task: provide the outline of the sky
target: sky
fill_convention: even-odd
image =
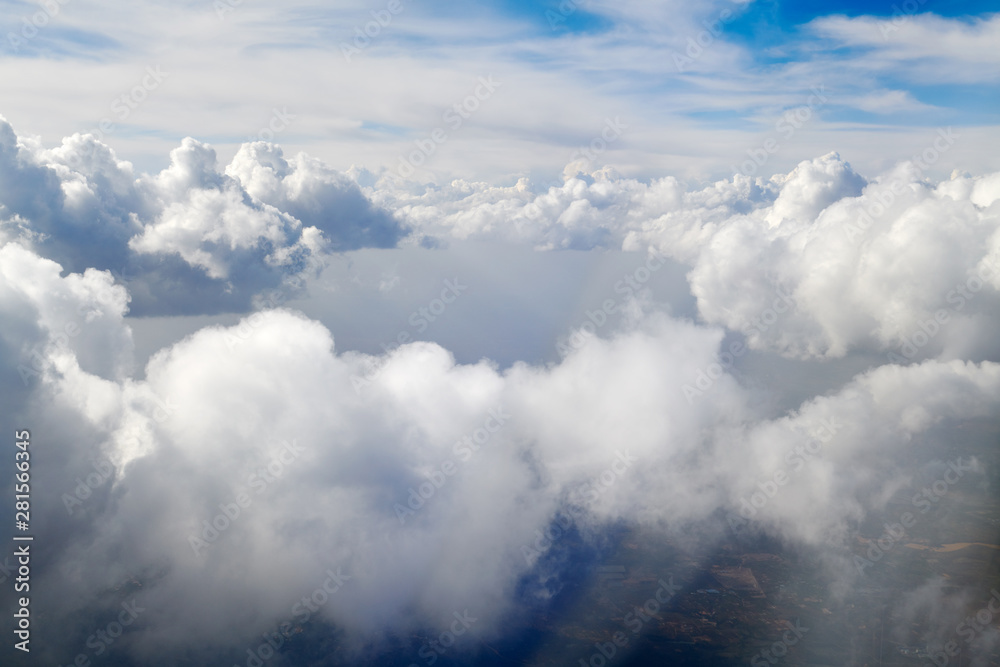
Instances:
[[[581,610],[570,582],[591,581],[625,531],[696,554],[700,563],[760,543],[809,568],[825,613],[844,616],[880,589],[893,642],[939,651],[991,594],[997,564],[951,572],[931,558],[913,582],[871,559],[871,548],[907,507],[917,521],[890,559],[951,543],[997,545],[1000,377],[1000,18],[993,3],[932,0],[874,3],[556,1],[270,3],[248,0],[106,3],[100,0],[0,1],[0,404],[5,558],[31,536],[29,605],[3,560],[4,665],[501,664],[495,645],[539,666],[566,648],[531,639],[536,620]],[[986,622],[960,650],[968,664],[996,665],[1000,628]],[[30,460],[30,527],[15,526],[18,463]],[[786,664],[822,664],[818,640],[803,643]],[[30,652],[13,640],[20,608],[30,609]],[[858,642],[841,642],[840,664],[872,659]],[[675,569],[682,596],[695,594],[699,576]],[[605,608],[597,644],[621,618]],[[447,648],[423,640],[454,632]],[[928,484],[935,503],[910,497]],[[619,664],[646,664],[638,648]],[[667,566],[653,558],[635,573]]]
[[[771,135],[784,147],[760,168],[761,176],[789,170],[802,158],[836,150],[862,171],[879,171],[921,149],[937,127],[962,127],[968,140],[936,167],[946,176],[955,168],[986,170],[996,167],[997,77],[996,22],[987,3],[890,3],[824,6],[821,14],[792,3],[549,2],[401,3],[390,13],[387,3],[252,3],[172,2],[106,6],[72,1],[54,4],[52,14],[35,3],[4,3],[3,44],[4,116],[21,131],[51,144],[76,132],[98,131],[107,118],[103,141],[146,172],[164,168],[169,150],[189,135],[214,146],[226,162],[249,137],[273,138],[291,152],[305,151],[335,168],[391,169],[438,126],[447,131],[447,142],[427,160],[420,177],[442,182],[458,177],[511,183],[526,175],[543,184],[556,179],[580,146],[586,146],[616,117],[627,127],[596,162],[614,164],[626,174],[648,178],[668,174],[701,181],[731,176],[733,166]],[[492,76],[499,86],[455,129],[441,116],[475,91],[479,78]],[[774,130],[784,113],[807,104],[815,87],[826,91],[805,123]],[[114,104],[143,81],[148,66],[163,73],[155,88]],[[289,117],[275,138],[266,131],[276,111]]]

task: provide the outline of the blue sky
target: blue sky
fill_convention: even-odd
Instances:
[[[646,584],[673,577],[694,596],[745,548],[794,552],[787,561],[748,559],[768,597],[741,598],[749,622],[658,623],[655,649],[750,662],[774,626],[798,617],[816,632],[784,660],[790,664],[875,664],[869,627],[921,646],[947,636],[984,602],[966,553],[901,549],[865,573],[856,560],[921,483],[934,485],[959,456],[968,483],[906,535],[907,546],[994,542],[1000,427],[1000,16],[992,5],[937,0],[817,5],[776,0],[606,0],[526,1],[314,0],[0,0],[0,376],[0,422],[32,430],[33,515],[45,556],[31,576],[38,664],[83,664],[95,633],[125,596],[147,611],[102,664],[303,664],[298,647],[329,654],[331,637],[344,638],[336,664],[412,664],[460,613],[479,619],[440,663],[509,662],[506,647],[540,631],[559,658],[522,646],[528,664],[593,664],[622,624],[622,606],[579,596],[598,561],[621,572],[628,599],[652,595]],[[325,601],[281,652],[261,644],[313,590]],[[965,657],[996,655],[1000,632],[993,628]],[[823,454],[795,469],[788,455],[821,442]],[[730,533],[741,515],[773,546]],[[14,456],[2,456],[0,490],[12,495]],[[334,597],[324,582],[342,567],[350,578]],[[562,541],[547,535],[580,507]],[[902,551],[927,567],[888,566]],[[471,440],[482,446],[471,461],[454,448]],[[630,551],[626,563],[608,559],[618,541]],[[648,664],[637,636],[629,662]],[[874,595],[888,601],[883,613],[865,606]],[[276,446],[295,442],[291,462]]]
[[[564,2],[401,3],[401,12],[390,16],[385,2],[367,2],[215,5],[199,2],[102,7],[102,3],[67,3],[50,17],[34,3],[4,1],[0,70],[6,85],[1,112],[20,130],[53,145],[69,133],[95,130],[115,99],[132,88],[146,65],[160,62],[171,76],[105,139],[144,169],[163,168],[166,153],[186,135],[213,142],[224,160],[245,136],[256,135],[275,107],[287,107],[297,120],[276,140],[292,150],[306,150],[338,167],[391,168],[419,139],[441,124],[442,113],[469,94],[479,76],[492,74],[505,83],[421,170],[421,178],[442,181],[458,176],[509,182],[526,175],[541,183],[557,179],[578,146],[589,143],[606,118],[628,115],[630,130],[601,157],[626,173],[647,178],[671,174],[698,182],[726,176],[734,160],[766,138],[786,111],[802,106],[815,85],[831,93],[767,168],[779,171],[834,148],[864,170],[880,170],[918,150],[928,127],[964,126],[976,148],[997,143],[999,57],[994,46],[1000,22],[987,3],[923,2],[912,14],[895,10],[901,3],[805,5],[771,0],[702,3]],[[343,50],[375,15],[391,17],[384,27],[368,24],[374,36],[346,57]],[[995,166],[997,151],[959,150],[968,167]],[[9,36],[31,34],[14,46]]]

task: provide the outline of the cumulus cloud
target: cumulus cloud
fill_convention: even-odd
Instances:
[[[9,432],[30,431],[30,655],[8,641],[24,587],[0,601],[6,620],[0,665],[143,665],[554,664],[753,663],[871,664],[905,645],[938,663],[994,664],[1000,645],[996,607],[1000,409],[1000,208],[995,92],[1000,72],[1000,14],[907,0],[880,16],[782,3],[606,0],[512,3],[315,2],[42,3],[11,2],[0,40],[7,120],[0,116],[0,414],[0,492],[10,502],[26,465]],[[652,582],[678,595],[634,630],[627,605],[662,601]],[[17,557],[0,552],[0,585],[13,587]],[[785,622],[810,633],[791,650]],[[605,586],[606,568],[622,573],[623,586]],[[468,96],[487,78],[498,94]],[[25,534],[13,518],[2,537]]]
[[[395,210],[417,230],[429,236],[517,241],[545,250],[604,247],[638,250],[653,248],[692,267],[688,277],[702,320],[746,335],[752,349],[774,351],[791,358],[839,358],[852,349],[876,349],[914,360],[933,356],[987,358],[996,353],[995,344],[974,337],[972,321],[994,318],[1000,274],[996,174],[974,177],[956,173],[949,181],[931,181],[919,157],[868,180],[857,173],[836,153],[800,163],[792,172],[767,178],[739,176],[690,191],[671,176],[647,183],[623,177],[608,167],[590,174],[578,173],[536,195],[525,179],[508,188],[458,181],[421,192],[395,189],[389,182],[372,190],[372,197]],[[924,161],[948,150],[957,135],[950,129],[940,131],[923,155]]]
[[[90,267],[111,270],[121,282],[132,281],[133,309],[138,315],[246,310],[254,293],[281,283],[282,276],[295,275],[326,253],[364,247],[393,247],[406,233],[388,212],[373,206],[350,179],[299,155],[290,167],[277,147],[262,142],[247,144],[223,173],[219,171],[215,150],[189,137],[170,156],[170,166],[155,175],[135,174],[130,163],[119,160],[111,149],[90,135],[74,135],[52,150],[44,148],[38,139],[18,138],[9,124],[0,118],[0,221],[8,238],[15,238],[73,271],[81,272]]]
[[[980,318],[994,318],[1000,244],[997,234],[996,174],[974,177],[956,173],[950,180],[935,182],[926,177],[927,166],[952,146],[959,134],[944,129],[917,158],[866,180],[835,153],[802,162],[789,173],[765,178],[740,175],[693,190],[671,177],[645,182],[623,177],[610,167],[590,173],[569,170],[562,183],[537,192],[526,178],[509,187],[461,181],[442,186],[417,186],[361,170],[339,173],[302,154],[288,161],[278,146],[261,142],[245,144],[221,173],[213,149],[190,138],[171,153],[171,165],[157,175],[140,175],[92,137],[77,135],[48,151],[35,140],[20,140],[3,124],[3,215],[7,234],[77,273],[92,265],[131,279],[132,309],[137,314],[246,310],[251,297],[328,253],[409,243],[433,248],[450,238],[524,243],[540,250],[611,248],[637,250],[652,248],[690,266],[689,280],[702,320],[745,334],[752,349],[774,351],[791,358],[838,358],[852,349],[882,350],[915,360],[932,357],[989,359],[996,345],[977,335]]]
[[[569,168],[561,184],[536,189],[527,178],[506,186],[457,180],[441,186],[403,182],[358,168],[341,174],[302,154],[289,159],[272,143],[245,144],[222,172],[212,147],[186,138],[159,174],[139,174],[93,137],[76,135],[50,150],[0,124],[0,316],[0,361],[19,385],[2,389],[10,414],[29,421],[46,445],[35,462],[47,493],[37,506],[39,539],[50,546],[35,583],[38,602],[63,634],[46,643],[47,659],[65,660],[84,648],[95,624],[132,598],[145,611],[115,650],[133,661],[233,659],[282,623],[310,633],[304,609],[357,655],[406,642],[467,611],[477,619],[457,652],[503,632],[531,602],[557,593],[567,547],[558,535],[597,544],[618,524],[678,535],[694,525],[704,544],[730,534],[772,536],[817,555],[841,593],[856,581],[855,541],[882,517],[914,472],[900,462],[938,452],[959,432],[968,451],[982,451],[987,436],[959,431],[970,424],[994,423],[1000,397],[995,331],[1000,280],[1000,181],[997,174],[932,181],[918,158],[866,179],[833,152],[766,179],[743,175],[693,188],[670,176],[644,183],[607,168],[588,173]],[[529,245],[541,252],[612,250],[665,255],[685,265],[698,318],[681,318],[640,288],[629,289],[620,325],[573,332],[561,358],[548,364],[457,363],[449,349],[418,341],[372,356],[335,346],[337,331],[294,310],[270,307],[248,315],[250,298],[327,253],[409,244],[434,258],[457,240]],[[826,364],[851,379],[795,406],[763,400],[739,369],[748,348],[757,359]],[[225,311],[247,315],[237,326],[207,326],[153,354],[142,376],[134,366],[128,314]],[[312,595],[332,578],[341,582],[318,603]],[[932,151],[946,151],[952,135],[943,129]]]
[[[315,159],[300,153],[290,162],[284,158],[279,146],[263,142],[243,145],[226,170],[226,174],[236,179],[253,198],[286,212],[302,222],[323,231],[329,238],[334,249],[342,251],[368,247],[386,248],[395,246],[406,230],[386,211],[373,206],[351,179],[331,169]]]
[[[464,366],[433,343],[410,343],[378,357],[337,350],[329,329],[291,310],[266,310],[233,327],[208,327],[154,355],[141,381],[127,375],[126,294],[107,271],[61,276],[58,265],[12,243],[3,248],[3,320],[42,350],[43,364],[28,378],[34,407],[26,412],[48,444],[36,465],[53,492],[40,505],[39,539],[50,548],[34,594],[58,627],[76,629],[48,645],[60,661],[82,649],[95,621],[133,597],[145,616],[116,649],[141,664],[176,656],[234,655],[285,621],[301,626],[307,608],[294,606],[340,570],[350,578],[309,615],[327,622],[353,650],[430,628],[468,610],[477,620],[466,639],[493,637],[523,602],[517,592],[525,585],[544,588],[553,564],[545,557],[560,545],[552,527],[570,519],[581,535],[596,535],[618,520],[668,531],[695,523],[722,534],[726,516],[741,516],[742,502],[778,469],[789,468],[790,481],[751,517],[758,528],[805,546],[837,549],[843,563],[850,563],[850,538],[869,513],[878,514],[897,479],[901,457],[962,423],[995,415],[1000,397],[1000,366],[991,362],[931,361],[909,366],[886,364],[781,416],[767,415],[737,378],[725,373],[694,403],[684,386],[716,360],[725,332],[632,304],[623,327],[605,339],[591,336],[556,365],[519,364],[502,371],[487,361]],[[819,438],[823,448],[794,474],[788,454]],[[108,479],[83,498],[76,495],[80,477],[109,466]],[[67,318],[79,318],[79,332],[63,337]]]

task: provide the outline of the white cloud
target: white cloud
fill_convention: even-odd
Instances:
[[[682,387],[714,361],[724,332],[653,312],[639,313],[608,339],[593,338],[558,364],[546,367],[517,364],[503,373],[488,362],[459,366],[445,349],[430,343],[407,344],[379,358],[337,351],[327,328],[291,311],[269,311],[232,328],[209,327],[155,355],[142,382],[124,378],[107,365],[77,363],[107,349],[108,336],[128,340],[122,292],[105,272],[59,277],[56,265],[10,244],[1,251],[19,271],[3,274],[5,320],[27,327],[43,313],[36,339],[52,341],[60,323],[43,316],[56,293],[74,310],[106,297],[95,336],[79,334],[71,347],[45,349],[52,366],[36,381],[34,392],[59,399],[35,415],[55,414],[93,437],[116,468],[106,489],[67,519],[61,500],[51,499],[47,510],[65,533],[45,537],[55,566],[37,580],[37,598],[61,624],[104,603],[101,593],[134,576],[142,586],[131,593],[148,614],[121,651],[141,660],[189,649],[233,648],[288,620],[295,600],[317,588],[326,569],[340,567],[353,578],[318,613],[359,640],[409,633],[466,608],[479,618],[471,636],[488,637],[517,605],[516,582],[545,575],[525,553],[569,502],[587,507],[577,522],[585,533],[617,520],[666,529],[699,521],[710,534],[717,514],[732,514],[777,469],[790,465],[786,453],[820,435],[823,450],[755,515],[756,524],[800,543],[845,551],[854,524],[879,507],[904,455],[934,428],[992,416],[1000,406],[1000,365],[952,361],[877,368],[787,414],[771,417],[754,407],[752,392],[724,374],[701,400],[689,403]],[[50,442],[49,474],[71,488],[86,448],[64,433]],[[242,494],[248,500],[216,538],[202,530]],[[417,488],[428,496],[412,513],[402,511]],[[50,287],[32,289],[42,275]]]
[[[247,145],[227,169],[245,179],[248,190],[238,178],[219,172],[214,148],[189,138],[171,152],[171,165],[156,175],[135,174],[131,164],[121,160],[105,145],[90,135],[74,135],[50,151],[34,139],[19,139],[6,121],[0,121],[3,146],[0,180],[0,222],[8,235],[77,272],[91,266],[113,271],[118,280],[132,281],[133,306],[141,314],[189,309],[208,311],[245,309],[254,292],[279,284],[282,275],[298,274],[309,261],[326,252],[370,246],[392,247],[405,233],[388,213],[371,205],[353,181],[300,155],[289,168],[279,148],[260,142]],[[264,185],[277,167],[283,181]],[[266,155],[266,166],[254,161]]]
[[[856,528],[906,485],[905,459],[974,420],[992,420],[1000,395],[997,291],[1000,287],[999,174],[932,176],[955,142],[951,129],[930,137],[913,159],[866,178],[833,152],[769,177],[743,175],[691,187],[672,175],[643,181],[612,167],[570,163],[560,183],[538,187],[526,176],[509,185],[458,179],[443,185],[400,181],[383,169],[337,170],[301,152],[288,159],[275,143],[244,143],[222,171],[214,148],[189,137],[171,152],[167,169],[144,175],[91,136],[74,135],[52,150],[0,122],[0,304],[2,365],[23,384],[1,389],[9,410],[40,423],[49,445],[39,465],[50,488],[67,490],[40,502],[53,566],[38,578],[38,597],[61,627],[74,627],[110,606],[108,592],[134,577],[147,617],[119,650],[141,663],[190,650],[231,650],[292,617],[295,601],[319,586],[327,569],[342,567],[353,579],[318,612],[356,644],[422,631],[463,608],[480,618],[471,635],[489,638],[522,603],[516,590],[542,590],[559,566],[538,539],[573,503],[587,506],[575,523],[585,540],[617,522],[666,532],[694,524],[711,540],[776,471],[789,466],[788,454],[826,428],[822,452],[753,514],[756,528],[806,548],[824,548],[832,574],[842,580]],[[435,264],[450,242],[529,246],[544,254],[572,250],[656,251],[686,265],[698,322],[672,315],[648,293],[630,289],[621,324],[609,327],[551,364],[456,363],[451,351],[431,342],[414,342],[375,356],[333,346],[339,319],[358,315],[342,305],[326,326],[291,310],[263,310],[233,327],[208,326],[154,353],[141,380],[133,365],[128,312],[248,312],[250,299],[319,255],[339,251],[349,266],[352,249],[408,246]],[[715,365],[740,337],[764,364],[778,367],[776,358],[825,363],[832,376],[849,377],[868,358],[875,367],[796,406],[754,391],[757,379]],[[85,497],[68,502],[81,474],[105,459],[112,472]],[[490,266],[485,252],[459,257],[505,289],[505,274],[524,266]],[[378,299],[409,289],[394,269],[369,282]],[[215,541],[204,526],[235,502],[241,509]],[[494,338],[516,335],[518,323],[502,322]],[[530,297],[525,313],[553,305]],[[797,396],[804,391],[792,378],[782,388]],[[59,652],[85,639],[70,632]],[[484,436],[479,452],[460,441]],[[415,489],[431,489],[420,504]]]
[[[31,141],[18,143],[7,125],[7,184],[31,183],[32,198],[11,189],[5,199],[8,234],[79,272],[89,264],[135,278],[131,295],[139,313],[246,309],[251,294],[276,285],[282,273],[297,274],[308,259],[338,249],[439,243],[447,238],[525,243],[542,250],[606,248],[655,249],[691,267],[690,282],[703,321],[746,334],[753,349],[773,350],[790,357],[839,357],[852,349],[919,350],[905,357],[990,358],[994,346],[973,332],[992,317],[998,277],[991,267],[1000,261],[993,175],[932,181],[927,171],[964,138],[952,129],[941,130],[913,160],[866,181],[835,153],[802,162],[790,172],[765,179],[740,176],[691,190],[672,177],[646,182],[624,176],[609,166],[589,174],[572,168],[562,182],[536,193],[526,178],[509,187],[460,180],[441,187],[397,182],[385,172],[338,172],[303,154],[288,161],[278,146],[261,142],[245,145],[221,174],[212,148],[188,138],[172,152],[171,166],[155,176],[139,175],[101,144],[79,136],[50,151]],[[772,311],[780,295],[790,312],[777,319]]]
[[[850,67],[872,71],[892,71],[924,82],[951,83],[957,81],[968,83],[987,83],[995,80],[1000,57],[991,46],[1000,38],[1000,15],[994,14],[970,19],[941,17],[929,12],[908,16],[899,16],[883,19],[866,16],[850,18],[842,16],[820,17],[808,25],[819,34],[833,38],[842,44],[860,48],[866,51],[850,59]]]
[[[340,50],[370,18],[371,7],[354,2],[333,7],[306,2],[280,7],[238,5],[220,21],[212,7],[196,3],[163,8],[141,2],[127,10],[99,4],[60,13],[45,32],[60,48],[30,50],[0,63],[9,94],[4,111],[19,127],[51,138],[98,130],[103,118],[115,126],[102,139],[149,172],[164,166],[164,155],[196,127],[227,162],[247,136],[259,136],[274,108],[288,108],[296,118],[281,137],[290,154],[303,150],[342,170],[353,164],[391,168],[415,141],[441,124],[441,116],[481,76],[493,73],[507,85],[426,166],[435,181],[557,174],[577,146],[590,140],[605,118],[629,113],[633,129],[608,156],[631,174],[648,178],[668,173],[687,178],[716,178],[784,110],[796,106],[813,85],[825,84],[834,93],[830,107],[796,141],[801,150],[775,157],[774,169],[786,171],[803,158],[836,149],[866,172],[905,157],[929,122],[926,93],[917,89],[929,76],[940,82],[995,82],[991,42],[996,16],[969,21],[925,15],[908,19],[884,39],[874,17],[817,19],[809,30],[785,34],[778,43],[748,46],[733,23],[707,33],[725,11],[743,12],[748,3],[727,2],[693,5],[589,2],[574,16],[595,15],[604,21],[601,31],[550,30],[542,8],[511,17],[484,5],[436,8],[410,4],[350,63]],[[983,151],[968,151],[963,169],[996,170],[997,137],[989,121],[944,96],[937,101],[953,124],[976,124]],[[111,106],[141,81],[146,68],[159,65],[171,74],[123,120]],[[900,125],[884,119],[873,142],[870,127],[842,123],[857,110],[883,111],[887,104],[912,122]],[[679,72],[672,56],[685,54],[691,41],[706,43],[689,71]],[[91,36],[91,58],[73,34]],[[758,56],[779,50],[779,63]],[[889,90],[892,97],[871,98],[871,92]]]
[[[751,2],[564,1],[566,25],[526,3],[403,3],[361,49],[346,58],[343,48],[380,10],[370,2],[108,4],[47,2],[19,8],[51,14],[30,38],[10,14],[0,47],[7,119],[0,117],[0,359],[1,421],[32,430],[32,527],[44,554],[31,562],[35,661],[76,665],[90,634],[133,598],[144,612],[112,648],[115,660],[137,664],[248,664],[245,650],[287,620],[303,631],[295,644],[365,664],[395,657],[466,610],[477,619],[450,658],[511,632],[610,544],[621,527],[690,548],[689,555],[729,553],[721,540],[766,536],[819,565],[831,607],[858,583],[854,553],[922,474],[939,475],[945,455],[967,457],[963,473],[988,491],[1000,409],[1000,137],[986,100],[997,84],[999,14],[944,19],[930,6],[913,17],[822,16],[801,27]],[[929,619],[922,641],[946,641],[974,598],[932,580],[899,600],[900,641],[911,641],[911,623]],[[335,570],[350,578],[304,621],[301,603]],[[418,145],[424,158],[409,181],[398,167]],[[968,656],[989,655],[997,634],[984,631]],[[453,127],[448,111],[469,98],[475,107]],[[470,96],[485,77],[497,82],[495,94]],[[0,479],[10,482],[12,457],[2,458]]]
[[[855,348],[899,351],[937,315],[948,320],[921,347],[918,358],[942,353],[985,358],[996,351],[991,343],[956,343],[968,318],[993,318],[998,280],[998,221],[993,205],[995,176],[958,176],[939,182],[928,179],[926,161],[948,151],[961,135],[944,129],[918,157],[868,181],[835,154],[800,163],[791,173],[766,179],[739,177],[690,191],[670,177],[647,183],[624,177],[608,168],[589,174],[579,173],[535,196],[526,181],[508,188],[460,181],[414,193],[384,181],[369,192],[375,200],[394,210],[421,235],[527,242],[538,249],[617,247],[627,250],[653,248],[691,266],[690,283],[704,321],[747,334],[752,348],[773,350],[790,357],[838,357]],[[775,320],[774,304],[780,297],[783,315]]]

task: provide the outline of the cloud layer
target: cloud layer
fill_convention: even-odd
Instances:
[[[18,273],[5,276],[4,320],[23,322],[24,340],[35,342],[46,361],[27,377],[35,404],[24,417],[46,426],[35,431],[50,444],[35,464],[53,492],[40,502],[39,537],[52,546],[35,598],[65,627],[87,626],[80,619],[118,604],[123,584],[146,613],[120,650],[142,663],[159,656],[231,649],[295,617],[295,601],[322,585],[327,570],[341,568],[351,579],[317,611],[357,650],[375,637],[401,637],[468,609],[479,621],[467,638],[493,636],[518,605],[520,586],[542,586],[551,573],[545,556],[559,541],[553,527],[571,516],[584,536],[619,520],[669,531],[697,523],[721,536],[726,523],[776,470],[786,470],[790,480],[753,518],[756,527],[803,545],[834,550],[837,576],[850,578],[850,538],[869,512],[878,514],[900,473],[899,458],[934,439],[930,430],[990,417],[1000,408],[1000,365],[957,361],[883,366],[860,376],[834,394],[809,401],[786,415],[770,419],[756,407],[751,390],[725,374],[692,403],[684,388],[715,363],[723,332],[634,307],[630,323],[608,339],[592,337],[555,367],[517,365],[502,373],[490,364],[459,365],[438,345],[413,342],[378,358],[336,350],[328,329],[289,310],[266,310],[233,327],[207,328],[155,355],[142,382],[127,378],[128,346],[107,347],[109,339],[128,341],[124,295],[105,272],[58,277],[58,266],[9,244],[3,258]],[[46,314],[57,295],[80,314],[79,334],[64,339],[65,323]],[[83,494],[80,479],[104,466],[109,479]],[[60,649],[85,644],[85,627]],[[48,290],[29,289],[47,279]]]
[[[8,237],[18,238],[74,272],[90,267],[113,271],[120,279],[133,280],[133,313],[156,314],[246,309],[254,293],[280,284],[282,276],[298,274],[325,251],[394,246],[405,232],[387,212],[374,208],[351,181],[301,156],[289,166],[278,147],[263,143],[247,144],[223,173],[219,173],[214,149],[190,138],[170,153],[170,167],[155,175],[135,174],[131,164],[117,159],[110,149],[91,135],[75,135],[49,151],[33,140],[19,140],[8,123],[1,120],[0,218]]]
[[[143,615],[113,651],[142,665],[178,659],[231,660],[285,622],[302,629],[307,614],[336,629],[340,644],[366,656],[421,632],[442,630],[465,610],[477,619],[460,645],[501,634],[524,606],[557,592],[565,533],[596,544],[618,523],[679,535],[696,525],[702,540],[727,539],[735,525],[818,553],[839,596],[856,580],[853,542],[914,474],[904,462],[917,455],[934,459],[967,424],[995,425],[1000,389],[995,332],[1000,271],[1000,181],[996,174],[933,182],[913,160],[869,180],[834,153],[800,163],[792,172],[765,179],[742,175],[693,190],[671,177],[648,182],[623,177],[608,167],[588,174],[570,166],[561,184],[535,190],[525,179],[510,187],[456,181],[446,186],[399,182],[386,172],[337,172],[302,154],[287,160],[275,144],[247,143],[221,173],[212,148],[188,138],[171,154],[171,167],[153,176],[138,174],[92,137],[74,136],[50,151],[2,126],[0,185],[5,243],[0,249],[1,359],[12,387],[9,417],[31,422],[38,446],[38,539],[50,548],[35,581],[37,602],[63,634],[46,642],[53,661],[88,652],[88,636],[133,598]],[[455,239],[523,244],[545,251],[631,250],[649,260],[622,285],[622,322],[597,334],[583,326],[555,364],[460,364],[439,344],[415,341],[375,356],[336,347],[336,331],[291,309],[267,307],[248,315],[250,297],[310,268],[309,258],[369,246],[421,245],[431,261]],[[737,370],[748,347],[754,354],[832,366],[866,353],[878,362],[833,391],[791,407],[769,404]],[[139,303],[148,312],[242,310],[238,326],[208,326],[154,354],[140,380],[133,363],[129,316]],[[643,288],[651,265],[664,255],[686,265],[698,318],[677,317]],[[988,446],[987,435],[962,435],[968,452]],[[986,470],[976,458],[970,476]]]

